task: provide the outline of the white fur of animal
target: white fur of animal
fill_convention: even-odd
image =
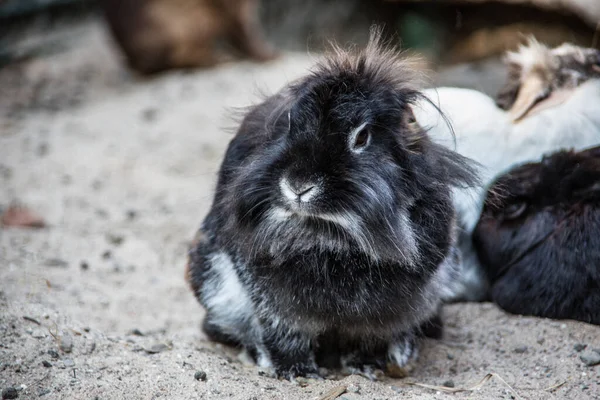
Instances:
[[[433,104],[422,101],[413,108],[417,120],[428,132],[432,139],[451,148],[481,164],[481,176],[484,186],[476,188],[455,190],[455,203],[465,235],[462,245],[464,268],[460,288],[449,300],[481,300],[486,296],[487,285],[471,243],[471,234],[477,222],[488,186],[495,178],[515,165],[530,161],[537,161],[545,154],[562,149],[580,150],[600,143],[600,51],[585,49],[566,44],[551,50],[533,40],[528,45],[520,48],[517,52],[508,54],[506,60],[514,76],[509,76],[508,89],[513,89],[510,109],[501,109],[492,98],[476,90],[445,87],[426,90],[425,94]],[[443,118],[439,110],[447,117],[448,121]]]

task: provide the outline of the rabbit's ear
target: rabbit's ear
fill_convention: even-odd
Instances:
[[[519,91],[518,95],[514,104],[509,111],[512,122],[517,122],[528,116],[549,108],[555,107],[565,102],[571,96],[573,89],[567,89],[552,91],[539,76],[533,76],[523,83]]]
[[[526,116],[529,111],[533,108],[535,104],[547,97],[548,93],[548,89],[546,83],[539,75],[532,75],[525,80],[520,87],[516,99],[509,112],[512,121],[515,122]]]

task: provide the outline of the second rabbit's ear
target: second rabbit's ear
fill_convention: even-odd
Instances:
[[[548,97],[549,93],[549,88],[542,78],[536,74],[529,74],[531,75],[522,80],[515,100],[512,106],[508,111],[512,121],[517,121],[525,117],[530,110],[540,101]]]
[[[513,122],[517,122],[527,116],[541,111],[550,108],[560,105],[570,97],[572,89],[566,89],[552,90],[545,79],[540,76],[532,74],[523,81],[517,95],[515,102],[508,111],[509,116]]]

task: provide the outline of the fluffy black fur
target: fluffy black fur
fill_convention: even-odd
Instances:
[[[219,176],[213,207],[201,226],[203,237],[190,253],[189,276],[192,288],[207,311],[204,329],[211,339],[245,346],[262,366],[272,366],[277,375],[288,378],[318,374],[318,362],[329,354],[340,353],[342,367],[371,376],[372,370],[390,363],[402,366],[415,355],[415,339],[421,324],[439,334],[439,322],[436,317],[441,297],[458,271],[454,245],[455,225],[450,186],[475,184],[474,172],[465,158],[430,141],[425,132],[417,126],[409,106],[421,96],[414,84],[415,78],[408,62],[392,50],[381,47],[375,34],[367,48],[355,53],[337,49],[308,75],[251,109],[228,148]]]
[[[545,158],[539,163],[525,164],[510,171],[495,182],[488,194],[482,215],[474,233],[474,243],[492,286],[491,291],[493,300],[506,310],[513,313],[563,319],[574,319],[600,325],[600,146],[577,153],[570,151],[561,151]]]

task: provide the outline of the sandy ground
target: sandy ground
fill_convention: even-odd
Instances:
[[[199,327],[203,312],[183,280],[187,244],[209,207],[217,168],[234,126],[231,109],[257,100],[259,90],[274,90],[305,71],[313,59],[303,54],[288,54],[267,66],[243,63],[192,73],[172,73],[153,80],[139,80],[121,67],[101,25],[93,21],[75,35],[68,51],[0,70],[0,209],[16,202],[27,205],[45,218],[49,227],[37,230],[0,227],[0,388],[16,387],[20,398],[77,399],[321,399],[331,388],[348,388],[339,398],[352,399],[432,398],[529,399],[600,399],[600,366],[588,367],[580,359],[600,348],[600,328],[588,324],[507,315],[490,304],[455,304],[445,308],[446,333],[443,340],[424,342],[421,357],[409,378],[372,382],[357,376],[298,384],[272,379],[240,361],[235,350],[213,345],[204,338]],[[413,382],[470,388],[489,373],[497,374],[477,390],[451,394],[407,384]]]

